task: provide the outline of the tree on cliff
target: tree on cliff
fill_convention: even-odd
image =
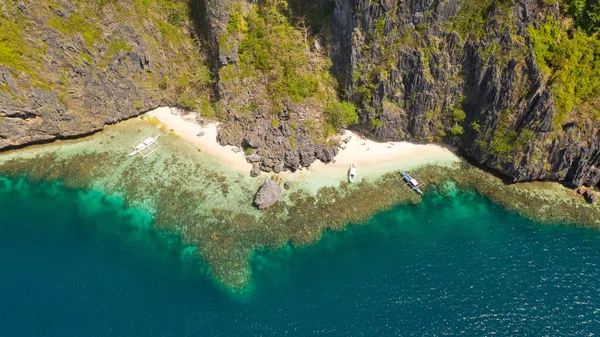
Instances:
[[[596,33],[600,32],[600,0],[567,0],[565,5],[567,13],[574,18],[577,25],[589,33]]]

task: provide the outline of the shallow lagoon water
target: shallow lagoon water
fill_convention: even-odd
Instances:
[[[172,235],[152,230],[152,219],[147,213],[124,207],[120,199],[107,197],[99,193],[67,189],[56,183],[31,184],[23,180],[3,179],[0,184],[0,268],[2,275],[0,301],[0,336],[209,336],[258,335],[266,336],[345,335],[349,336],[448,335],[585,335],[600,331],[600,270],[600,232],[583,228],[539,225],[508,212],[476,194],[462,193],[447,196],[431,193],[420,206],[401,206],[375,216],[367,224],[350,226],[345,231],[328,233],[315,245],[300,248],[290,247],[275,251],[260,251],[252,257],[253,280],[250,289],[241,294],[218,287],[191,248],[181,245]]]

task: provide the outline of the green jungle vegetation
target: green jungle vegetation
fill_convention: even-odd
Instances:
[[[156,71],[143,74],[122,74],[150,89],[162,92],[165,98],[187,108],[198,108],[209,103],[208,88],[213,82],[201,48],[194,35],[188,0],[101,0],[89,1],[43,0],[39,1],[25,0],[20,2],[24,9],[20,9],[15,1],[8,1],[0,6],[0,64],[10,71],[21,89],[36,87],[44,90],[58,92],[61,102],[67,103],[77,99],[70,99],[68,90],[78,86],[68,75],[70,71],[84,68],[96,74],[108,73],[107,68],[114,60],[140,46],[145,50]],[[78,104],[72,104],[69,108],[76,109]],[[0,90],[8,90],[3,85]],[[67,49],[60,46],[72,46]]]
[[[308,104],[318,111],[315,119],[323,128],[323,135],[327,137],[341,128],[356,123],[358,119],[356,109],[351,103],[339,101],[336,94],[337,82],[330,72],[331,63],[326,49],[318,50],[314,47],[316,26],[325,22],[326,14],[313,12],[303,4],[301,11],[306,15],[296,15],[285,0],[265,0],[245,8],[240,3],[234,3],[231,8],[229,21],[225,33],[221,35],[219,43],[221,50],[226,51],[238,44],[238,63],[224,66],[219,72],[220,81],[227,83],[244,83],[256,86],[252,92],[257,93],[265,92],[262,97],[254,98],[253,106],[266,106],[274,114],[278,113],[286,101],[290,101],[297,105]]]
[[[557,112],[553,121],[554,128],[558,129],[571,118],[579,119],[594,118],[600,122],[600,37],[597,33],[600,29],[600,0],[566,0],[563,5],[564,10],[567,16],[559,19],[548,17],[543,24],[537,27],[530,26],[528,29],[534,49],[535,58],[542,72],[547,79],[554,95]],[[573,112],[577,112],[575,116],[569,116]]]
[[[594,34],[600,32],[600,0],[566,0],[564,4],[566,13],[575,20],[576,26],[590,34]]]

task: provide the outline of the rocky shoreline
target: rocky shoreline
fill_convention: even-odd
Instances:
[[[562,18],[561,8],[538,0],[528,0],[501,6],[495,2],[458,0],[407,2],[358,0],[350,2],[316,0],[299,3],[280,1],[258,4],[251,1],[216,1],[196,0],[166,8],[161,2],[150,1],[144,11],[131,1],[110,2],[100,5],[62,1],[48,3],[25,0],[5,8],[5,21],[19,33],[6,39],[24,45],[28,60],[0,65],[0,150],[90,134],[164,104],[188,108],[221,122],[218,138],[220,144],[234,146],[249,152],[254,176],[262,172],[294,171],[311,166],[315,161],[332,162],[340,148],[329,141],[332,131],[325,111],[331,101],[346,100],[357,106],[358,120],[353,129],[382,141],[442,142],[456,147],[477,164],[508,177],[510,181],[558,181],[579,186],[597,186],[600,181],[600,128],[595,112],[599,103],[577,104],[566,113],[557,107],[555,89],[535,56],[531,32],[550,18]],[[250,29],[247,22],[254,18],[284,35],[271,37],[287,46],[283,49]],[[79,17],[87,17],[88,25],[73,25]]]
[[[0,154],[0,174],[12,176],[24,176],[31,180],[60,180],[69,188],[96,189],[108,194],[122,196],[130,206],[143,208],[154,215],[156,227],[180,235],[184,243],[198,247],[198,254],[207,264],[218,282],[232,289],[242,289],[249,281],[252,274],[247,260],[256,249],[276,249],[290,242],[295,245],[305,245],[316,242],[325,230],[341,230],[350,224],[363,223],[376,212],[406,203],[417,204],[422,200],[416,193],[407,193],[398,187],[398,172],[391,172],[378,178],[363,180],[356,184],[347,184],[341,176],[336,186],[320,187],[315,194],[298,182],[288,189],[280,187],[283,181],[276,174],[257,179],[227,167],[178,137],[165,128],[148,121],[130,120],[113,126],[89,138],[39,146]],[[473,190],[522,215],[540,222],[574,224],[600,228],[600,206],[589,204],[576,192],[555,183],[531,183],[507,184],[492,175],[463,162],[452,167],[424,166],[417,170],[427,193],[453,194]],[[128,158],[123,148],[145,134],[154,134],[161,131],[161,148],[148,159]],[[265,181],[274,188],[263,196],[255,193]],[[271,206],[260,211],[251,204],[256,196],[260,205],[264,200]],[[274,197],[279,193],[279,200],[274,203]]]

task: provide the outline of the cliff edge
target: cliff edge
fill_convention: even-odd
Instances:
[[[382,141],[444,142],[458,147],[466,157],[515,181],[555,180],[577,185],[596,186],[600,181],[600,47],[597,26],[586,10],[572,5],[573,0],[532,0],[508,1],[486,0],[328,0],[294,1],[141,0],[81,2],[26,0],[1,4],[0,24],[0,149],[86,134],[161,105],[177,105],[220,121],[219,142],[242,147],[257,169],[276,172],[307,167],[316,160],[332,161],[339,146],[331,139],[342,127],[351,127]]]

